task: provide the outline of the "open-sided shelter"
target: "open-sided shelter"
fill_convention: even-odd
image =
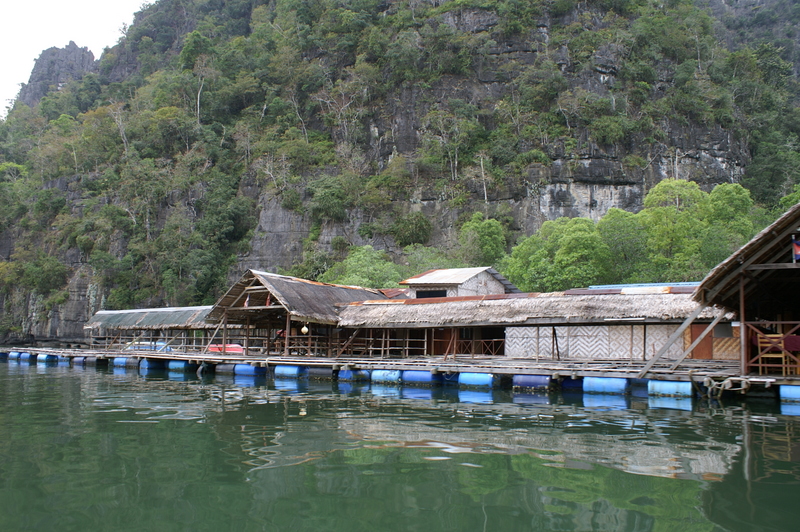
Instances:
[[[380,290],[323,283],[250,269],[215,304],[207,317],[208,322],[217,324],[216,334],[221,337],[222,345],[228,346],[230,339],[230,325],[237,325],[243,328],[242,339],[245,353],[306,354],[330,356],[342,341],[342,332],[338,328],[337,304],[368,300],[387,299]]]
[[[785,376],[797,375],[800,369],[800,256],[800,247],[794,243],[800,238],[800,204],[797,204],[710,272],[697,288],[694,297],[700,305],[716,305],[737,312],[743,332],[740,336],[741,373],[773,373]]]
[[[204,348],[210,331],[214,326],[209,324],[206,320],[212,306],[196,306],[192,307],[170,307],[146,309],[114,310],[100,310],[84,326],[84,331],[88,333],[93,345],[106,347],[138,348],[151,350]]]

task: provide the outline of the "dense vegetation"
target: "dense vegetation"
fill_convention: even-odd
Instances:
[[[767,38],[749,44],[741,37],[757,26],[753,19],[716,21],[690,0],[383,0],[161,0],[143,9],[123,39],[101,57],[99,71],[50,93],[33,109],[18,103],[0,123],[0,193],[7,207],[0,211],[0,233],[13,242],[13,254],[0,264],[0,291],[7,310],[21,303],[15,288],[36,293],[47,310],[67,299],[65,284],[79,264],[91,276],[108,308],[209,303],[217,298],[237,257],[248,249],[257,221],[260,196],[269,195],[284,209],[310,217],[313,226],[290,273],[321,280],[385,286],[428,266],[495,265],[526,290],[552,290],[591,283],[696,279],[768,221],[770,213],[800,180],[800,122],[794,48]],[[517,222],[502,207],[488,208],[487,191],[520,183],[534,191],[540,183],[528,182],[530,168],[569,158],[589,144],[614,156],[632,170],[646,168],[655,145],[669,150],[668,131],[673,124],[723,129],[745,146],[749,159],[742,182],[704,191],[690,181],[667,181],[651,190],[640,213],[612,210],[598,223],[582,219],[549,221],[534,235],[519,234]],[[449,249],[427,249],[433,223],[410,206],[422,188],[462,214]],[[323,246],[318,240],[322,224],[343,223],[356,211],[362,214],[359,237],[396,244],[392,259],[377,247],[354,247],[342,236]],[[414,92],[417,137],[398,149],[389,124],[399,113],[399,94]],[[482,78],[502,87],[493,97],[468,97]],[[718,31],[739,32],[734,51],[722,47]],[[798,7],[778,2],[790,27]],[[602,71],[613,82],[593,87],[589,78]],[[7,311],[0,329],[19,325]]]

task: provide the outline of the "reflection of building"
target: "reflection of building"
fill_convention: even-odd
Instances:
[[[472,423],[455,423],[447,428],[386,416],[374,418],[343,417],[338,421],[341,429],[364,440],[439,450],[443,453],[535,453],[558,467],[579,467],[583,464],[598,464],[630,473],[652,476],[704,480],[720,480],[730,469],[740,450],[740,445],[716,439],[713,435],[707,435],[697,420],[687,416],[677,422],[687,426],[663,428],[649,416],[654,412],[636,412],[629,410],[603,411],[578,407],[552,407],[542,410],[531,410],[529,414],[514,405],[502,404],[470,409],[454,413],[454,419],[469,419]],[[694,440],[674,436],[678,430],[691,430]],[[475,422],[484,418],[496,430],[487,430],[484,424]],[[504,417],[508,426],[497,420]]]

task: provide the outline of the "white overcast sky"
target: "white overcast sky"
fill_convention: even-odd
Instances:
[[[35,61],[43,50],[53,47],[63,48],[72,40],[80,47],[88,47],[98,60],[104,48],[115,45],[121,36],[121,28],[132,23],[134,13],[140,10],[143,4],[155,3],[155,0],[1,0],[0,4],[0,91],[0,116],[5,116],[7,107],[16,96],[22,83],[27,83]]]

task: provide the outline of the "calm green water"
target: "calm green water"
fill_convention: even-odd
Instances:
[[[695,405],[693,410],[648,408],[647,399],[596,398],[469,393],[452,390],[421,390],[322,383],[299,387],[296,382],[255,381],[220,377],[205,380],[162,373],[144,377],[134,372],[4,363],[0,363],[0,530],[140,530],[481,531],[552,530],[632,531],[797,530],[800,510],[800,418],[783,414],[774,402],[754,401],[732,405]]]

